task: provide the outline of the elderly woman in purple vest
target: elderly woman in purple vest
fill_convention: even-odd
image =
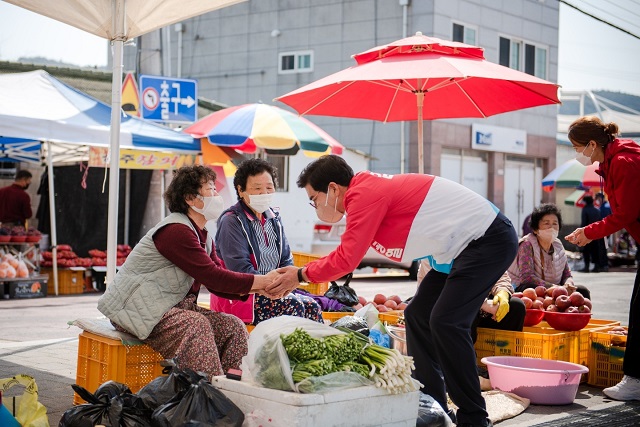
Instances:
[[[527,288],[534,288],[541,285],[548,288],[554,285],[564,286],[570,294],[576,290],[586,298],[590,298],[590,292],[585,286],[575,284],[572,275],[564,248],[558,237],[558,233],[562,225],[561,213],[555,204],[548,203],[535,208],[531,215],[531,224],[532,232],[524,236],[520,241],[517,257],[508,271],[516,291],[521,292]]]

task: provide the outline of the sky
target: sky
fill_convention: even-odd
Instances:
[[[585,89],[617,91],[640,95],[640,40],[597,21],[561,3],[560,8],[558,83],[565,89],[572,90]],[[108,42],[98,37],[10,4],[0,0],[0,61],[15,61],[20,57],[41,56],[81,66],[103,66],[107,65]],[[640,37],[640,2],[636,0],[566,0],[571,4],[619,26]],[[540,0],[548,2],[557,0]]]

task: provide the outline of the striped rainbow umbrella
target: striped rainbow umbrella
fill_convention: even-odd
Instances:
[[[542,186],[545,191],[551,191],[555,186],[567,188],[574,187],[602,187],[602,178],[596,172],[600,166],[598,162],[586,167],[574,159],[572,159],[559,166],[542,179]]]
[[[293,155],[302,149],[309,157],[316,157],[325,154],[342,154],[343,147],[340,143],[311,121],[278,107],[257,103],[227,108],[213,113],[203,118],[187,128],[183,130],[195,138],[205,138],[210,143],[217,146],[231,148],[244,153],[254,153],[259,149],[263,149],[269,154]]]

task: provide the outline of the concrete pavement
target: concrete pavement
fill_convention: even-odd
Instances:
[[[56,426],[65,410],[72,406],[73,396],[71,385],[75,382],[79,328],[67,326],[67,321],[79,318],[96,318],[101,315],[95,307],[100,294],[85,294],[76,296],[64,296],[25,300],[0,300],[0,379],[22,373],[33,376],[38,383],[40,400],[47,408],[51,426]],[[617,320],[627,324],[630,297],[636,269],[618,270],[614,272],[594,274],[575,273],[576,281],[591,289],[595,318]],[[607,408],[625,404],[605,399],[600,389],[581,385],[574,404],[566,406],[532,406],[517,417],[501,422],[499,426],[529,426],[589,409]],[[372,274],[356,278],[350,284],[359,294],[370,300],[376,293],[397,294],[404,298],[413,294],[416,284],[396,275],[386,276]],[[208,294],[202,291],[200,299],[208,301]],[[633,425],[640,425],[640,414],[637,421]]]

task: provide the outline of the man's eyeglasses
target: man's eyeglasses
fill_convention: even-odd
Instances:
[[[317,205],[315,200],[318,196],[321,193],[316,193],[316,195],[311,198],[309,202],[309,205],[315,209],[317,209]]]

